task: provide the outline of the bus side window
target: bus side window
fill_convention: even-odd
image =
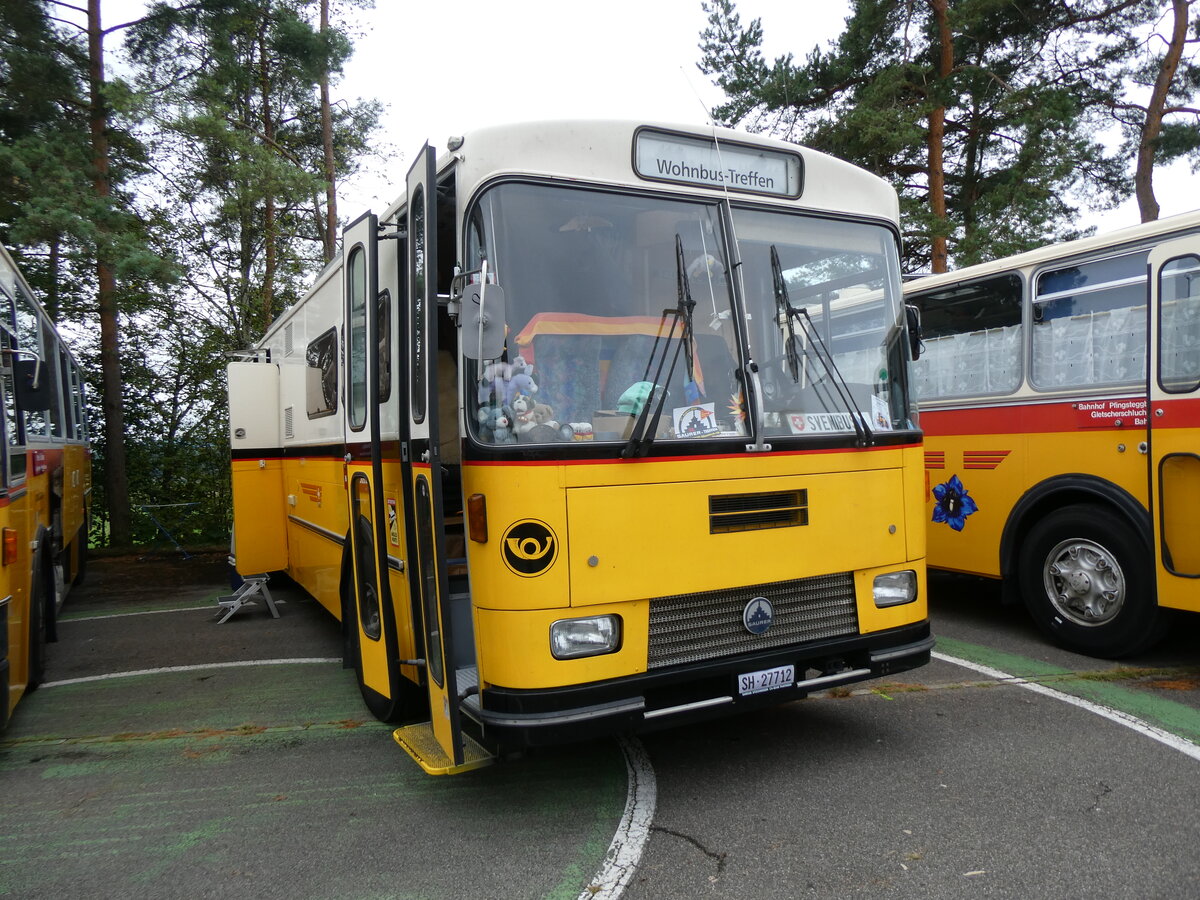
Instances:
[[[1200,384],[1200,257],[1186,256],[1171,261],[1163,268],[1160,278],[1160,320],[1159,339],[1161,344],[1159,378],[1164,389],[1171,392],[1191,392]]]
[[[26,472],[26,456],[23,424],[16,406],[13,372],[10,364],[0,370],[0,401],[3,405],[3,449],[5,460],[4,473],[4,483],[7,488],[24,481]],[[0,342],[5,350],[10,350],[14,341],[7,331],[0,330]],[[12,357],[12,353],[3,353],[4,361],[8,362]]]
[[[309,419],[332,415],[337,412],[338,388],[338,338],[336,328],[331,328],[312,341],[306,349],[306,411]]]
[[[1083,263],[1039,274],[1036,279],[1035,318],[1032,340],[1032,381],[1037,388],[1052,389],[1066,386],[1141,382],[1146,377],[1146,251],[1130,255]]]
[[[936,293],[918,295],[915,299],[921,311],[925,350],[913,367],[918,395],[926,399],[1012,392],[1020,385],[1022,373],[1021,308],[1022,287],[1019,276],[1011,274],[983,281],[951,287]]]

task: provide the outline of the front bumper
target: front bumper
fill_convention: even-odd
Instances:
[[[927,621],[891,630],[682,665],[628,677],[570,687],[538,690],[516,690],[491,687],[468,699],[462,711],[481,728],[485,739],[512,748],[550,745],[621,732],[654,730],[803,698],[813,692],[911,670],[927,663],[935,642]],[[738,675],[790,664],[795,666],[797,680],[794,686],[741,697],[737,689]]]

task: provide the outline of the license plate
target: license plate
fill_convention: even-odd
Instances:
[[[738,687],[740,695],[745,696],[778,689],[792,687],[795,682],[795,669],[793,664],[740,675],[738,681]]]

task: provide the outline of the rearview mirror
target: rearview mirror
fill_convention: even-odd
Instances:
[[[465,286],[462,295],[460,321],[464,328],[462,344],[464,356],[469,359],[494,359],[500,357],[503,351],[506,328],[505,301],[503,289],[498,284],[474,283]]]
[[[923,340],[920,311],[918,307],[912,304],[905,304],[907,330],[912,360],[915,361],[919,359],[923,346]]]
[[[51,374],[39,358],[20,359],[15,362],[15,390],[17,402],[21,409],[27,412],[48,410],[51,405]]]

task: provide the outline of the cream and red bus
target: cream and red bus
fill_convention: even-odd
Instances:
[[[1097,657],[1119,657],[1148,647],[1165,632],[1168,609],[1200,611],[1200,252],[1200,213],[1190,213],[907,283],[906,300],[921,310],[924,351],[914,368],[925,436],[930,567],[1003,579],[1003,597],[1024,602],[1036,624],[1061,646]]]
[[[6,700],[0,707],[0,730],[6,725],[20,698],[37,687],[44,675],[47,642],[56,639],[56,617],[70,586],[81,578],[85,567],[91,475],[82,375],[78,364],[6,249],[0,247],[0,432],[0,685]]]
[[[666,725],[772,703],[922,665],[932,648],[925,601],[921,449],[908,376],[913,336],[901,299],[897,197],[888,185],[867,172],[802,147],[727,130],[609,122],[554,122],[490,128],[450,140],[440,158],[428,145],[414,158],[401,199],[381,213],[364,215],[344,230],[342,254],[229,372],[235,563],[242,575],[283,570],[342,621],[346,653],[371,712],[387,721],[427,718],[397,730],[396,738],[430,773],[450,772],[485,762],[497,751]]]

